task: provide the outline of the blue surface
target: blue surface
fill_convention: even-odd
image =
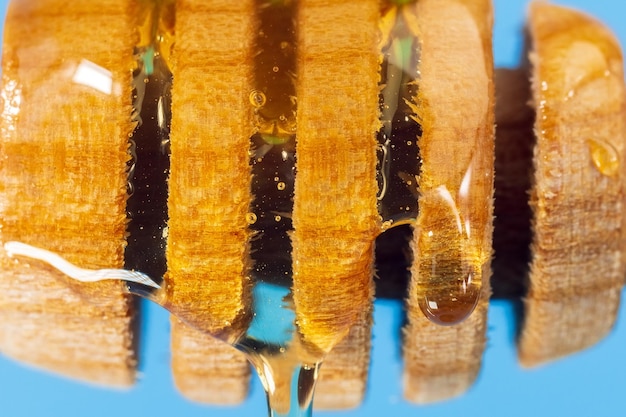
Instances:
[[[463,397],[434,406],[416,407],[402,401],[399,334],[401,311],[399,302],[377,301],[375,309],[374,346],[368,398],[362,408],[351,412],[318,414],[325,417],[350,416],[482,416],[565,416],[574,417],[591,416],[614,417],[626,415],[622,396],[626,391],[626,309],[621,308],[617,326],[611,335],[594,348],[532,372],[521,370],[517,364],[513,339],[514,323],[511,304],[504,302],[493,302],[489,316],[489,344],[485,354],[483,370],[476,385]],[[254,379],[250,397],[242,407],[222,408],[199,406],[184,400],[173,387],[169,366],[169,327],[167,313],[156,307],[147,305],[144,329],[142,374],[136,387],[127,392],[104,390],[79,384],[32,370],[0,357],[0,417],[15,417],[64,416],[68,417],[179,416],[191,417],[200,416],[264,416],[265,401],[260,384]],[[495,53],[497,66],[514,66],[519,57],[521,32],[526,2],[521,0],[496,0]],[[595,15],[613,29],[626,45],[626,3],[615,1],[562,0],[561,4],[576,6]],[[7,1],[0,0],[3,11]]]

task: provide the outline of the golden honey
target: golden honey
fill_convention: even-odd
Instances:
[[[381,128],[378,133],[379,155],[378,176],[379,188],[378,201],[384,229],[400,224],[409,222],[417,216],[417,178],[420,167],[418,141],[422,132],[416,112],[416,98],[419,85],[418,73],[419,59],[419,43],[414,25],[411,7],[387,3],[382,9],[380,22],[381,40],[379,45],[382,57],[379,101]]]
[[[608,176],[614,176],[619,172],[620,164],[618,151],[608,142],[603,140],[590,138],[587,141],[592,162],[596,169],[602,174]]]
[[[144,271],[160,283],[166,270],[165,250],[167,242],[167,227],[168,211],[167,204],[170,157],[169,153],[171,113],[171,90],[173,78],[168,62],[174,39],[174,26],[175,12],[173,0],[159,0],[155,1],[141,0],[138,21],[139,41],[134,52],[137,64],[133,72],[133,111],[132,118],[135,124],[135,128],[130,139],[130,149],[132,158],[129,164],[129,197],[127,201],[128,231],[129,235],[125,256],[125,269]],[[131,291],[142,292],[146,290],[144,286],[128,283]]]

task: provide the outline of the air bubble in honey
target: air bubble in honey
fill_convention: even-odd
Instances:
[[[257,215],[254,213],[250,212],[246,214],[246,220],[249,225],[256,223],[257,219]]]
[[[250,94],[249,96],[249,100],[251,104],[255,107],[260,107],[264,106],[267,100],[265,94],[262,92],[257,90],[253,90]]]
[[[277,183],[277,188],[280,192],[281,191],[285,190],[286,186],[286,185],[283,181]]]
[[[394,220],[386,220],[388,221],[384,221],[381,225],[381,227],[383,231],[388,229],[392,227],[394,222],[392,221]]]
[[[606,176],[613,176],[617,174],[619,169],[620,164],[618,152],[610,143],[599,139],[588,139],[587,141],[589,148],[591,159],[593,164],[600,173]]]

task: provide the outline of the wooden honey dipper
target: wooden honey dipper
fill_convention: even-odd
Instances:
[[[125,226],[126,173],[122,168],[117,176],[111,176],[111,166],[125,167],[128,156],[125,144],[112,153],[111,142],[132,130],[130,115],[132,105],[130,88],[107,96],[112,102],[95,100],[83,91],[78,90],[76,100],[83,99],[85,103],[72,101],[77,88],[68,89],[63,80],[73,69],[58,60],[61,53],[65,57],[75,56],[77,62],[89,55],[104,68],[120,70],[111,72],[111,89],[126,87],[123,77],[128,77],[128,68],[133,68],[132,56],[115,56],[110,51],[131,50],[138,42],[130,35],[120,40],[119,46],[112,47],[108,36],[105,49],[100,39],[93,40],[101,49],[84,41],[82,49],[74,47],[74,39],[89,40],[87,28],[106,23],[115,26],[102,33],[123,33],[139,13],[126,5],[126,1],[90,12],[92,5],[74,5],[62,15],[47,14],[46,10],[58,10],[52,0],[41,2],[22,2],[10,12],[7,26],[3,76],[5,80],[4,135],[2,153],[11,159],[2,168],[3,183],[19,185],[2,189],[7,205],[3,208],[2,241],[18,240],[53,249],[77,264],[93,268],[122,267]],[[172,67],[175,81],[173,95],[171,144],[172,148],[172,172],[170,180],[169,232],[167,294],[168,302],[194,312],[207,306],[194,300],[206,297],[224,299],[217,312],[207,312],[200,317],[214,317],[214,323],[202,324],[216,329],[224,322],[237,320],[240,312],[249,301],[241,273],[247,266],[240,255],[251,232],[246,221],[251,202],[248,182],[240,180],[241,174],[250,169],[246,153],[234,162],[234,156],[224,150],[249,147],[249,121],[254,117],[250,108],[248,80],[252,71],[245,46],[255,24],[250,14],[254,2],[242,2],[236,5],[217,2],[212,6],[183,1],[176,8],[176,48],[187,48],[184,57],[174,58]],[[581,142],[577,143],[559,139],[563,149],[555,151],[553,137],[556,126],[538,124],[539,130],[548,132],[538,135],[536,152],[559,152],[561,164],[571,155],[573,168],[566,168],[582,178],[573,196],[584,195],[592,208],[602,211],[598,216],[607,220],[600,225],[594,223],[587,226],[594,237],[593,255],[605,254],[614,260],[602,260],[602,265],[614,265],[611,270],[591,273],[598,267],[593,259],[584,258],[580,268],[569,271],[565,279],[547,275],[557,267],[540,263],[542,259],[542,240],[536,240],[526,321],[520,346],[523,360],[529,364],[545,361],[580,349],[602,337],[611,326],[614,318],[623,277],[621,255],[623,246],[621,205],[622,189],[620,160],[623,156],[623,94],[623,79],[620,54],[609,35],[601,27],[585,18],[561,9],[537,3],[531,11],[530,28],[536,54],[534,99],[536,103],[546,100],[538,115],[551,111],[549,120],[570,121],[566,126],[581,127],[576,125],[581,113],[573,113],[567,105],[550,107],[550,103],[567,97],[577,111],[583,103],[592,103],[591,112],[600,110],[608,122],[600,127],[593,127],[588,134],[570,136]],[[332,235],[327,236],[335,244],[343,238],[348,252],[356,252],[363,265],[356,268],[363,276],[346,275],[354,280],[354,288],[347,291],[342,285],[330,290],[337,292],[348,291],[351,296],[349,305],[337,304],[329,307],[336,317],[349,316],[358,323],[326,361],[316,399],[322,407],[352,407],[361,400],[364,389],[369,347],[369,306],[371,294],[371,240],[359,238],[359,233],[341,226],[347,224],[358,226],[358,220],[324,218],[321,209],[331,204],[357,204],[355,211],[367,222],[362,226],[363,234],[371,239],[376,235],[378,213],[376,203],[376,153],[370,152],[370,158],[363,161],[346,159],[346,169],[345,186],[358,188],[339,195],[323,192],[329,188],[319,181],[325,179],[323,157],[332,152],[351,154],[355,152],[350,141],[345,142],[346,149],[339,151],[341,144],[328,141],[307,147],[307,126],[311,126],[311,141],[324,123],[331,116],[348,123],[339,133],[346,135],[352,125],[354,138],[370,136],[372,149],[375,145],[373,134],[378,131],[379,110],[378,105],[378,56],[359,53],[358,44],[367,52],[374,41],[380,18],[379,4],[339,5],[322,2],[300,2],[298,7],[299,43],[312,46],[300,58],[304,64],[299,65],[298,88],[298,156],[298,174],[296,180],[307,184],[294,193],[294,229],[306,234],[293,233],[294,256],[305,261],[321,256],[306,255],[307,251],[319,250],[317,246],[307,247],[317,229],[316,223],[296,215],[307,211],[331,225]],[[0,329],[0,349],[10,356],[73,376],[106,384],[125,385],[133,381],[134,355],[131,344],[131,304],[120,288],[118,298],[112,298],[116,284],[77,285],[44,265],[21,258],[19,262],[3,255],[4,275],[0,282],[3,287],[2,293],[11,295],[0,302],[4,325]],[[437,111],[446,116],[446,123],[454,127],[454,119],[460,114],[472,120],[465,112],[459,112],[447,102],[439,109],[434,103],[454,97],[458,102],[457,106],[467,106],[467,100],[478,100],[486,111],[476,126],[467,130],[471,133],[482,129],[481,139],[488,143],[479,149],[489,150],[490,132],[494,123],[490,116],[491,100],[490,46],[490,9],[486,3],[483,9],[466,9],[461,2],[419,1],[415,14],[422,44],[420,98],[429,104],[420,114],[422,121],[432,120],[424,125],[420,150],[423,161],[421,179],[444,174],[436,171],[447,161],[436,148],[448,149],[447,138],[438,136]],[[476,312],[461,324],[449,327],[436,326],[425,319],[419,306],[419,287],[409,292],[409,323],[405,345],[406,397],[419,402],[428,402],[460,394],[471,384],[479,368],[484,343],[488,266],[485,259],[479,258],[483,272],[481,297]],[[245,394],[246,367],[243,361],[231,355],[229,347],[218,343],[177,320],[173,320],[173,365],[177,384],[189,397],[202,401],[237,401]],[[319,281],[311,281],[312,290],[304,290],[312,299],[312,307],[307,307],[306,297],[296,301],[301,322],[310,321],[310,330],[302,330],[319,345],[333,345],[326,335],[335,333],[333,320],[319,321],[314,313],[319,306],[321,293]],[[448,63],[440,51],[449,51],[453,49],[473,59],[474,65],[454,69],[476,75],[464,89],[458,91],[442,77],[442,68],[448,69],[459,59],[451,57]],[[186,226],[201,203],[204,210],[216,210],[209,217],[215,220],[216,227],[223,223],[230,227],[219,230],[219,245],[203,244],[202,230]],[[346,75],[339,71],[331,81],[326,81],[329,62],[337,62],[328,49],[330,40],[340,38],[349,29],[354,37],[347,36],[345,45],[335,43],[336,55],[350,50],[354,55],[345,55]],[[554,200],[554,193],[536,187],[532,199],[538,210],[568,212],[569,201]],[[73,14],[82,20],[71,27],[77,33],[62,32],[46,45],[32,44],[37,29],[44,33],[53,33],[62,20]],[[537,157],[535,175],[537,185],[546,184],[555,186],[547,180],[562,175],[557,168],[548,164],[555,159]],[[215,365],[223,370],[211,383],[207,368],[200,367],[196,358],[226,355],[232,359]],[[217,197],[208,197],[207,190],[228,189],[229,196],[242,195],[239,206],[215,207],[214,201]],[[214,285],[198,287],[192,276],[201,275],[199,268],[207,268],[213,275],[234,278],[233,282],[217,281]],[[558,219],[555,215],[536,216],[535,230],[550,234],[565,230],[561,222],[554,226],[547,220]],[[38,314],[41,318],[38,339],[49,348],[44,357],[33,344],[32,326],[23,326],[24,320],[32,321]],[[322,17],[357,16],[353,13],[361,14],[353,28],[324,24]],[[594,322],[581,321],[574,308],[577,304],[596,306],[605,310],[596,312]],[[343,116],[331,112],[349,98],[359,99],[365,105],[356,107],[357,111]],[[436,194],[422,193],[420,216],[424,216],[431,204],[435,209],[441,200]],[[370,174],[369,192],[358,187],[366,187],[349,175],[368,166]],[[58,212],[59,201],[76,206],[78,212],[88,210],[90,216],[100,213],[98,217],[75,216],[71,210]],[[221,138],[213,144],[190,140],[208,129],[216,129],[210,136]],[[241,169],[210,172],[209,168],[214,161],[239,165]],[[42,153],[30,138],[51,137],[50,150]],[[209,87],[204,86],[207,61],[214,66],[211,71],[219,82]],[[348,84],[340,75],[349,76],[356,90],[342,95],[330,93]],[[240,122],[224,125],[207,125],[204,119],[186,114]],[[449,29],[442,16],[458,21],[456,37],[446,36]],[[55,68],[60,81],[42,79],[41,69]],[[32,183],[14,179],[23,175],[38,178],[30,193],[22,185]],[[237,263],[221,262],[225,248],[232,248]],[[569,90],[590,95],[595,99],[581,103],[576,101],[578,94],[568,97]],[[475,172],[490,172],[490,150],[477,163],[488,164]],[[572,61],[575,51],[590,57],[584,66]],[[490,253],[489,236],[478,240],[483,253]],[[415,246],[424,251],[441,244],[436,242],[426,247],[418,246],[425,241],[416,234]],[[198,264],[188,271],[194,251],[202,251]],[[41,94],[51,105],[42,109],[38,95],[47,89],[59,90]],[[564,71],[568,82],[562,82],[554,69],[573,68],[571,72]],[[554,24],[555,19],[573,23],[559,31]],[[490,230],[490,215],[475,220]],[[568,331],[576,335],[569,346],[562,344]],[[488,179],[482,201],[489,202],[491,193]],[[47,63],[39,51],[54,51]],[[34,94],[30,99],[27,86],[41,86]],[[64,126],[57,121],[64,118],[79,121]],[[458,151],[471,153],[472,148],[461,143]],[[84,120],[75,114],[76,103],[83,110]],[[475,53],[477,43],[482,43],[483,58]],[[67,137],[75,138],[76,148],[67,146]],[[413,273],[418,276],[421,264],[414,262]],[[212,10],[221,10],[231,18],[220,17]],[[86,123],[104,115],[103,123]],[[594,94],[595,88],[605,88],[606,94]],[[461,138],[469,133],[458,129],[454,132]],[[124,19],[110,19],[120,14],[120,10],[125,10]],[[583,273],[585,280],[576,280],[574,273]],[[27,141],[19,134],[25,129],[29,132]],[[95,235],[102,247],[90,244]],[[305,208],[307,201],[317,203],[317,207]],[[233,90],[232,85],[241,85],[241,94]],[[572,49],[571,55],[552,53]],[[50,159],[48,164],[44,158],[32,158],[32,153]],[[198,172],[206,175],[188,176],[186,172]],[[175,130],[177,121],[187,130]],[[88,174],[92,182],[78,181]],[[427,190],[427,184],[419,183],[419,190]],[[319,155],[307,162],[306,154]],[[555,250],[551,240],[547,240],[548,249]],[[585,28],[573,33],[568,27]],[[358,365],[351,357],[356,356],[362,360]],[[210,291],[205,295],[198,297],[198,291]],[[347,379],[346,367],[354,374]],[[70,189],[60,187],[61,182],[70,185]],[[328,170],[332,172],[335,168],[331,160]],[[81,358],[68,363],[67,357]],[[70,241],[55,243],[60,237]],[[186,273],[192,277],[178,281]],[[551,87],[542,91],[543,82]],[[472,91],[483,91],[481,98]],[[298,272],[309,277],[315,273]],[[94,171],[94,166],[103,171],[99,174]],[[204,38],[224,41],[207,42]],[[225,50],[233,53],[220,57]],[[466,127],[464,118],[458,126]],[[202,160],[193,155],[207,155]],[[206,259],[214,259],[213,264],[207,264]],[[71,310],[73,320],[66,320]],[[560,246],[567,236],[558,239]],[[552,339],[546,339],[546,335],[557,335]],[[24,16],[31,17],[27,26]],[[297,221],[302,221],[305,227],[299,227]],[[102,179],[102,185],[97,184],[96,178]],[[348,255],[342,255],[338,260],[347,259]],[[239,230],[230,226],[237,222]],[[336,130],[336,126],[332,125],[325,128]],[[181,97],[178,106],[175,97]],[[507,125],[504,119],[498,125]],[[224,186],[215,185],[224,180]],[[586,230],[582,221],[580,230]],[[360,243],[364,249],[355,249]],[[304,269],[317,267],[303,265]],[[86,210],[85,202],[92,205]],[[604,316],[605,322],[596,321]],[[28,205],[29,197],[35,201]],[[113,160],[101,160],[105,156]],[[361,294],[360,302],[355,294]],[[457,359],[451,363],[451,355]],[[452,171],[460,168],[453,165]],[[544,235],[537,233],[536,239]]]

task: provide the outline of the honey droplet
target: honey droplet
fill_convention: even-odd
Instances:
[[[249,225],[256,223],[257,219],[257,215],[254,213],[250,212],[246,214],[246,220]]]
[[[286,186],[286,185],[283,181],[277,183],[277,188],[280,192],[281,191],[285,190]]]
[[[475,279],[481,279],[476,274],[481,272],[474,270],[470,262],[463,261],[460,257],[456,259],[450,259],[434,262],[430,265],[438,276],[433,278],[429,288],[418,301],[422,313],[432,322],[439,325],[455,325],[465,320],[474,310],[480,297],[480,287],[474,283]]]
[[[440,187],[424,195],[420,202],[420,215],[418,221],[419,238],[418,245],[419,258],[416,291],[419,306],[426,317],[434,323],[441,325],[455,325],[466,319],[475,309],[481,294],[481,260],[472,246],[474,242],[467,236],[465,227],[458,209],[451,195],[445,187]]]
[[[593,165],[597,168],[600,173],[606,176],[615,176],[618,172],[620,163],[618,151],[609,143],[605,141],[596,139],[589,139],[587,140]]]

